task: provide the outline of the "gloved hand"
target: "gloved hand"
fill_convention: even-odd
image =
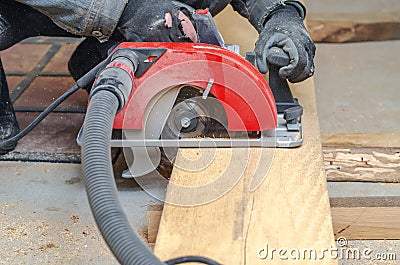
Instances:
[[[156,0],[129,0],[125,9],[121,17],[117,28],[122,34],[127,41],[147,41],[170,42],[197,42],[197,34],[194,22],[189,11],[183,7],[178,7],[169,0],[160,1]]]
[[[290,64],[279,69],[279,75],[280,77],[288,80],[293,83],[300,82],[313,75],[315,69],[313,60],[315,55],[316,48],[305,27],[303,21],[295,7],[290,5],[286,5],[276,9],[270,14],[261,31],[257,42],[256,43],[255,51],[257,58],[257,65],[261,73],[266,73],[268,69],[266,58],[271,47],[278,47],[284,50],[289,56],[290,60]]]

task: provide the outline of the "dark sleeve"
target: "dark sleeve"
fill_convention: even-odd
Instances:
[[[59,0],[55,1],[43,0],[16,0],[16,1],[29,6],[37,10],[52,19],[53,22],[65,30],[74,34],[84,36],[93,36],[101,40],[106,40],[113,32],[123,11],[128,0],[111,1],[109,0],[85,0],[63,1]]]
[[[277,8],[286,5],[294,5],[303,19],[305,16],[305,8],[303,4],[299,1],[287,0],[232,0],[231,4],[235,11],[236,11],[244,17],[248,19],[253,26],[260,32],[263,28],[265,21],[271,12]]]

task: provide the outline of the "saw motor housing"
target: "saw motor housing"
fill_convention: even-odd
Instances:
[[[193,43],[140,43],[130,42],[119,45],[117,49],[129,49],[140,55],[142,60],[135,75],[133,91],[126,106],[115,118],[114,129],[130,129],[139,130],[143,129],[146,122],[144,118],[146,110],[154,98],[172,88],[182,86],[196,87],[202,91],[204,101],[209,96],[213,96],[220,101],[225,111],[228,120],[227,129],[231,131],[261,131],[274,129],[277,125],[277,107],[271,90],[264,78],[250,63],[237,54],[223,48],[207,44]]]
[[[270,148],[295,147],[301,145],[303,138],[301,122],[302,108],[292,95],[286,80],[280,79],[278,75],[278,67],[270,66],[269,82],[271,87],[256,67],[254,54],[250,53],[244,58],[240,55],[237,46],[224,44],[221,36],[207,10],[199,10],[194,13],[201,43],[128,42],[121,43],[111,53],[109,58],[116,54],[134,54],[139,59],[135,73],[130,72],[124,65],[110,65],[106,66],[121,68],[129,72],[133,82],[133,88],[126,105],[115,117],[113,129],[123,132],[121,136],[110,141],[113,147],[123,147],[126,161],[129,168],[122,175],[127,178],[143,176],[155,170],[160,163],[162,154],[166,155],[173,162],[177,148],[256,147]],[[286,54],[280,54],[279,49],[269,61],[286,64]],[[222,128],[225,132],[224,136],[211,139],[216,134],[207,132],[217,127]],[[78,143],[82,140],[79,133]]]

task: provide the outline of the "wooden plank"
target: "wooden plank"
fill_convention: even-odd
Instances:
[[[294,149],[238,149],[196,150],[185,149],[179,151],[168,189],[155,249],[155,253],[163,260],[184,255],[200,255],[212,258],[224,264],[266,264],[258,256],[260,250],[267,245],[274,248],[305,248],[312,247],[318,249],[328,248],[335,245],[334,240],[325,175],[322,158],[321,142],[315,102],[314,84],[312,79],[293,87],[294,93],[300,100],[304,108],[304,120],[305,140],[302,147]],[[252,50],[255,42],[254,33],[250,26],[244,26],[237,15],[232,19],[232,10],[225,10],[223,14],[217,16],[218,23],[222,23],[223,34],[231,29],[240,29],[234,40],[250,40],[244,50]],[[299,260],[299,264],[337,264],[337,261],[328,258],[321,260]],[[188,169],[188,165],[198,165],[204,163],[203,170]],[[294,262],[275,259],[270,264]],[[202,158],[212,158],[212,163],[206,164]],[[259,187],[254,190],[254,183],[261,183]],[[180,206],[176,204],[199,205],[195,206]],[[230,43],[236,42],[224,38]]]
[[[322,135],[322,143],[324,147],[330,146],[345,147],[371,147],[394,148],[400,148],[400,132],[387,132],[385,133],[373,133],[351,134],[330,134]]]
[[[163,209],[163,205],[150,205],[147,210],[147,216],[146,214],[147,222],[147,242],[151,244],[155,243],[156,241],[157,236],[162,213]]]
[[[341,43],[350,42],[373,41],[377,41],[396,40],[400,39],[400,21],[396,22],[369,22],[365,23],[356,21],[337,21],[315,20],[309,20],[307,23],[310,35],[315,43]]]
[[[336,238],[344,237],[349,240],[371,240],[400,239],[400,206],[394,207],[335,207],[331,208],[334,234]],[[155,224],[160,221],[162,213],[161,209],[157,214],[151,215],[151,223]],[[154,226],[149,234],[149,238],[156,239],[158,231],[158,227]]]
[[[400,15],[399,17],[400,3],[396,0],[391,0],[381,1],[377,0],[369,1],[358,0],[350,2],[341,0],[332,2],[328,0],[320,0],[318,1],[306,1],[308,9],[307,24],[310,34],[315,42],[340,42],[374,41],[395,40],[400,39]]]
[[[336,237],[344,237],[348,239],[400,239],[400,193],[399,184],[395,183],[391,184],[379,183],[341,182],[328,182],[334,231]]]
[[[400,182],[400,148],[348,148],[324,147],[324,162],[328,181],[357,181],[376,182],[395,183]]]
[[[336,238],[345,237],[350,240],[351,239],[361,240],[370,239],[382,240],[387,239],[400,239],[400,220],[399,216],[400,210],[400,193],[399,184],[368,183],[352,182],[330,182],[328,184],[334,231]],[[149,216],[149,222],[153,227],[149,233],[149,238],[156,238],[162,210],[158,205],[156,210],[148,210],[158,212]]]
[[[397,201],[397,206],[391,207],[374,207],[335,207],[331,208],[334,236],[337,238],[344,237],[349,240],[373,240],[400,239],[400,208]],[[154,214],[149,215],[153,228],[149,232],[149,238],[152,238],[151,243],[157,238],[158,228],[155,224],[161,220],[162,210],[157,212],[153,211]],[[398,201],[400,197],[394,198]],[[367,200],[365,197],[363,201]]]
[[[344,237],[347,239],[400,239],[400,207],[340,207],[338,208],[332,208],[332,215],[334,231],[336,237]]]
[[[273,161],[270,168],[266,160],[272,154],[266,154],[255,148],[250,150],[240,149],[223,149],[213,150],[215,154],[207,154],[208,150],[180,150],[176,164],[183,164],[185,157],[194,162],[203,154],[214,159],[211,165],[203,170],[194,172],[180,167],[175,167],[170,181],[178,185],[189,186],[203,185],[217,180],[222,170],[233,177],[245,167],[245,172],[234,187],[222,197],[202,205],[187,207],[170,204],[165,205],[155,248],[155,253],[164,260],[183,255],[200,255],[211,257],[224,264],[262,264],[266,262],[258,258],[257,252],[267,244],[271,247],[280,248],[302,248],[313,247],[317,249],[328,248],[334,244],[330,211],[323,164],[318,121],[316,111],[313,80],[311,79],[293,87],[294,93],[300,100],[304,108],[304,119],[305,141],[299,149],[276,149],[273,155]],[[167,193],[167,201],[184,204],[193,204],[202,199],[206,200],[225,190],[230,183],[226,181],[214,186],[212,190],[204,189],[200,192],[190,191],[185,192],[177,186],[169,186]],[[249,191],[249,181],[254,178],[259,179],[266,178],[259,188],[252,192]],[[336,264],[335,260],[326,259],[315,261],[319,264]],[[230,163],[230,159],[236,155],[242,158]],[[313,263],[308,260],[299,263],[308,264]],[[271,260],[272,263],[279,263],[284,261]],[[261,155],[263,163],[259,163]]]

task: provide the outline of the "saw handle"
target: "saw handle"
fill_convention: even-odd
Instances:
[[[272,91],[274,95],[277,107],[278,113],[284,113],[284,118],[288,124],[294,125],[298,124],[298,119],[302,116],[303,112],[303,108],[298,103],[297,99],[294,99],[287,81],[288,80],[280,78],[279,73],[279,68],[286,66],[290,63],[290,59],[288,55],[281,49],[277,47],[273,47],[269,49],[269,53],[266,59],[269,66],[269,84]],[[297,128],[296,126],[292,128]]]
[[[273,47],[269,49],[268,57],[267,55],[266,59],[269,67],[269,85],[271,89],[275,99],[278,113],[282,113],[286,116],[292,116],[288,114],[295,110],[297,117],[299,111],[297,111],[299,105],[296,99],[294,99],[287,81],[288,80],[280,78],[279,73],[279,68],[286,66],[290,63],[290,59],[288,55],[281,49],[277,47]],[[296,107],[295,109],[292,107]]]
[[[268,63],[270,67],[279,68],[286,66],[290,63],[290,59],[287,53],[282,50],[281,48],[275,47],[271,47],[269,50],[269,52],[267,58],[267,63]]]
[[[280,78],[279,73],[279,68],[286,66],[290,63],[290,59],[288,55],[281,49],[277,47],[272,47],[269,51],[267,58],[266,57],[269,68],[269,84],[274,95],[276,102],[293,102],[293,97],[290,90],[287,80]]]

